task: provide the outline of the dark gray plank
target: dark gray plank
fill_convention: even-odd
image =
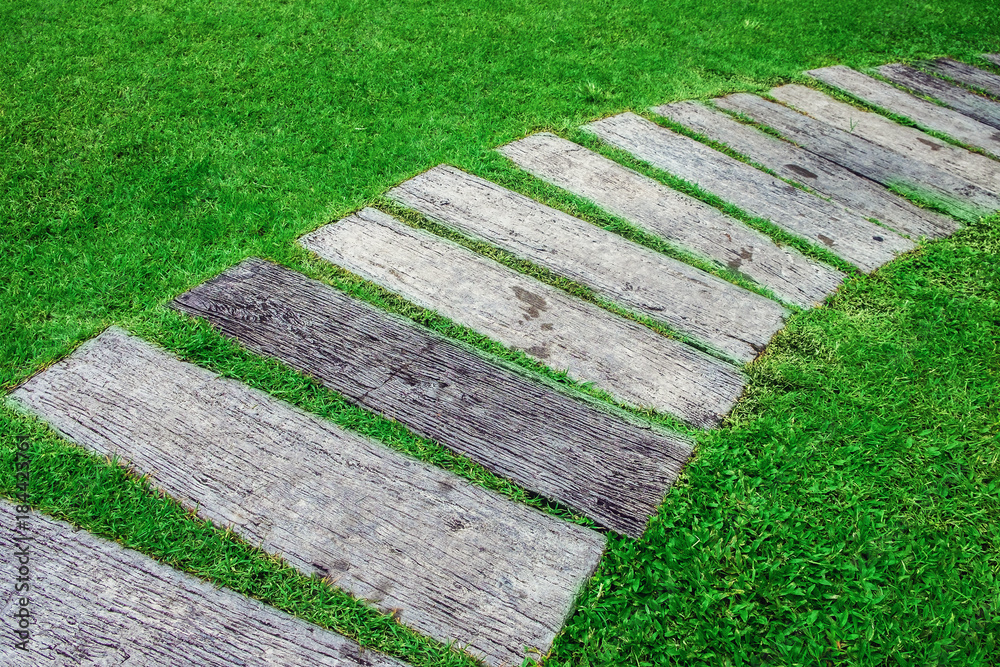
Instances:
[[[933,98],[969,117],[1000,130],[1000,104],[942,79],[901,64],[889,64],[877,68],[878,73],[893,82],[916,92]]]
[[[805,149],[886,186],[897,185],[917,191],[945,204],[958,214],[968,218],[988,214],[1000,206],[1000,199],[991,192],[931,165],[907,157],[786,107],[749,94],[735,94],[715,100],[717,106],[742,113],[776,130]],[[786,86],[772,92],[781,92]]]
[[[912,242],[874,224],[840,206],[798,189],[764,172],[634,114],[625,113],[588,124],[584,127],[609,143],[625,150],[657,167],[698,185],[755,216],[768,219],[787,231],[816,243],[867,272],[876,269],[899,253],[915,247]]]
[[[490,182],[448,166],[438,166],[411,179],[387,193],[390,198],[471,237],[484,240],[592,288],[596,293],[669,325],[744,363],[753,360],[766,346],[773,335],[782,328],[789,311],[773,301],[618,236],[603,229]]]
[[[875,113],[863,111],[811,88],[795,85],[787,85],[772,90],[771,94],[780,101],[790,105],[831,126],[867,140],[889,150],[940,169],[996,194],[1000,194],[1000,163],[987,157],[950,144],[927,134],[915,128],[903,126]]]
[[[336,667],[404,667],[402,662],[360,648],[355,642],[228,590],[219,590],[209,583],[177,571],[142,554],[37,513],[28,514],[17,531],[15,506],[0,498],[0,550],[0,573],[12,589],[23,557],[27,562],[30,589],[2,596],[5,633],[0,648],[0,664],[10,667],[36,667],[44,665],[133,665],[223,667],[239,666]],[[23,639],[11,630],[21,594],[30,601],[27,608],[32,618],[26,652],[13,645]],[[12,555],[26,550],[27,556]]]
[[[376,209],[365,209],[334,224],[327,225],[301,239],[301,244],[326,260],[346,268],[452,320],[479,331],[512,348],[519,349],[554,368],[567,371],[571,377],[594,384],[625,401],[673,414],[697,426],[711,426],[727,413],[743,389],[743,376],[732,366],[525,275],[424,230],[413,229]]]
[[[995,74],[976,67],[947,58],[941,58],[921,65],[931,71],[947,77],[964,84],[977,88],[1000,98],[1000,75]],[[995,54],[991,55],[984,54],[984,58],[1000,66],[1000,55]]]
[[[958,226],[951,218],[919,208],[890,192],[880,185],[833,162],[736,120],[729,115],[695,101],[684,101],[654,108],[653,111],[692,129],[741,153],[785,178],[801,183],[859,213],[878,220],[897,231],[917,237],[941,238],[954,232]]]
[[[666,186],[578,145],[543,132],[497,149],[524,169],[547,181],[592,201],[606,210],[698,254],[741,272],[789,302],[808,309],[834,291],[844,278],[843,274],[823,264],[808,259],[792,249],[777,246],[771,239],[702,202]]]
[[[120,330],[111,329],[28,381],[12,394],[13,403],[43,418],[66,437],[103,455],[118,455],[173,498],[220,526],[230,526],[248,542],[280,555],[302,571],[331,577],[338,586],[398,616],[402,622],[440,641],[456,640],[494,664],[522,661],[525,645],[546,651],[566,618],[577,591],[599,562],[605,539],[600,534],[528,508],[316,418],[245,385],[181,361]]]
[[[604,526],[633,537],[639,537],[693,449],[691,443],[677,435],[661,434],[591,407],[494,364],[406,320],[386,314],[321,283],[263,260],[250,259],[178,297],[173,306],[204,319],[257,353],[275,357],[355,401],[453,449],[529,489],[578,510]]]
[[[922,127],[940,132],[969,145],[978,147],[994,154],[1000,154],[1000,133],[996,129],[950,109],[944,108],[904,92],[888,84],[843,66],[837,66],[808,71],[806,74],[831,86],[839,88],[868,103],[895,114],[908,118]]]

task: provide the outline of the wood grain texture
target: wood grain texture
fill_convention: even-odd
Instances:
[[[807,308],[822,300],[843,281],[843,274],[823,264],[808,259],[793,249],[778,246],[768,237],[700,201],[681,193],[578,145],[543,132],[498,149],[501,153],[532,174],[589,200],[608,211],[645,230],[669,240],[690,251],[744,274],[788,302]]]
[[[1000,98],[1000,75],[963,63],[948,58],[942,58],[922,64],[928,70],[981,90]],[[982,57],[1000,66],[1000,54],[984,54]]]
[[[964,182],[974,183],[992,195],[981,200],[984,208],[996,207],[1000,200],[996,196],[1000,191],[1000,163],[980,154],[976,154],[938,139],[912,127],[903,126],[875,113],[863,111],[813,89],[796,85],[786,85],[772,90],[770,94],[780,101],[790,105],[831,126],[904,156],[939,169],[963,180],[952,191],[959,192]]]
[[[390,198],[464,234],[485,241],[584,284],[602,296],[669,325],[744,363],[753,360],[765,347],[773,335],[782,328],[789,311],[773,301],[618,236],[603,229],[490,182],[448,166],[438,166],[407,181],[387,193]]]
[[[893,258],[896,254],[914,248],[912,242],[832,203],[796,188],[764,172],[693,140],[631,113],[625,113],[588,124],[584,127],[604,140],[657,167],[696,184],[753,215],[770,220],[786,231],[814,242],[865,271],[872,271]]]
[[[776,130],[805,149],[886,186],[896,185],[918,191],[947,204],[958,214],[970,218],[988,214],[997,208],[1000,201],[993,193],[973,183],[918,160],[913,159],[789,108],[749,94],[734,94],[714,101],[719,107],[742,113]],[[787,86],[771,91],[784,96]]]
[[[935,76],[914,69],[905,65],[896,63],[878,67],[876,72],[895,83],[918,93],[934,98],[962,114],[995,128],[1000,129],[1000,104],[966,89],[955,85]]]
[[[304,237],[300,243],[320,256],[427,307],[570,374],[575,379],[593,383],[627,402],[668,412],[698,426],[713,426],[732,406],[742,390],[743,376],[733,367],[639,325],[512,270],[429,232],[410,228],[378,210],[365,209],[334,224],[328,225]]]
[[[212,325],[257,353],[275,357],[364,406],[401,423],[533,491],[571,507],[611,529],[638,539],[693,449],[690,442],[675,434],[658,433],[597,409],[494,364],[406,320],[389,315],[296,272],[252,258],[175,299],[175,308],[206,318]]]
[[[876,219],[897,231],[916,237],[941,238],[954,232],[958,226],[951,218],[919,208],[890,192],[876,182],[855,173],[831,161],[763,132],[752,126],[742,123],[722,112],[695,101],[685,101],[653,108],[653,111],[729,147],[777,173],[781,177],[798,182],[867,217]]]
[[[181,361],[119,330],[110,329],[65,359],[29,380],[12,394],[14,403],[43,418],[68,438],[103,455],[118,455],[161,489],[219,526],[230,526],[247,541],[282,556],[299,570],[331,577],[342,588],[388,612],[395,610],[402,622],[440,641],[456,640],[494,664],[521,661],[525,645],[546,651],[566,617],[575,595],[600,558],[604,542],[602,535],[515,503],[447,473],[338,428],[238,382]]]
[[[843,66],[837,66],[807,71],[807,75],[834,87],[841,89],[868,103],[909,119],[923,127],[940,132],[969,145],[978,147],[994,154],[1000,154],[1000,131],[955,111],[944,108],[909,94],[883,82]]]
[[[22,592],[30,601],[28,608],[34,619],[27,653],[13,647],[13,632],[6,632],[0,647],[0,663],[8,667],[38,667],[44,665],[78,665],[176,667],[195,665],[202,667],[278,667],[403,667],[403,663],[371,651],[362,651],[357,643],[241,595],[180,572],[145,555],[38,513],[31,513],[22,532],[7,529],[15,525],[15,506],[0,498],[0,550],[0,575],[13,587],[17,560],[11,556],[26,544],[31,590]],[[17,609],[17,596],[12,591],[1,598],[0,610],[7,623]],[[30,542],[15,539],[29,536]]]

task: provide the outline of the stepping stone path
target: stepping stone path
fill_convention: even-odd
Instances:
[[[460,644],[491,665],[518,664],[532,648],[546,654],[603,551],[604,535],[532,509],[342,429],[247,386],[182,361],[114,327],[17,388],[8,400],[46,421],[66,437],[103,455],[119,455],[172,497],[307,573],[321,575],[427,636]],[[302,246],[344,268],[634,406],[653,408],[703,428],[717,424],[737,400],[745,381],[738,364],[758,355],[789,314],[783,305],[474,175],[441,165],[390,190],[388,197],[434,221],[580,284],[628,311],[660,321],[690,342],[675,339],[375,209],[365,209],[303,237]],[[691,452],[691,442],[500,361],[277,265],[252,258],[176,298],[173,307],[201,318],[256,353],[274,357],[356,402],[624,535],[639,538]],[[596,137],[868,272],[913,248],[916,237],[941,238],[956,230],[956,222],[900,199],[888,187],[917,192],[968,218],[1000,210],[1000,163],[800,85],[773,89],[774,102],[746,94],[656,107],[653,112],[742,154],[780,178],[635,114],[625,113],[586,125]],[[399,663],[233,593],[215,589],[138,554],[35,514],[41,582],[38,633],[49,661],[104,662],[156,652],[155,663],[389,665]],[[790,305],[809,308],[835,290],[845,276],[713,208],[572,142],[542,132],[497,149],[523,169],[682,249],[744,275]],[[884,110],[997,156],[1000,75],[941,58],[928,64],[883,66],[878,73],[945,106],[935,104],[844,66],[814,70],[808,74]],[[734,112],[769,127],[776,137],[719,110]],[[0,532],[0,545],[12,551],[11,536]]]
[[[14,505],[0,499],[0,547],[5,555],[0,561],[0,572],[7,583],[16,581],[21,557],[28,563],[30,590],[21,592],[30,600],[27,650],[15,649],[12,631],[0,642],[0,663],[8,667],[38,667],[42,665],[136,665],[226,667],[233,665],[307,667],[403,667],[405,663],[362,649],[355,642],[305,622],[232,591],[222,590],[137,552],[45,516],[31,512],[22,531],[8,530],[16,516]],[[1,614],[7,621],[20,611],[17,596],[5,595]],[[14,558],[13,554],[27,552],[27,556]]]

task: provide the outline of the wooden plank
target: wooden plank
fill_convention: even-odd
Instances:
[[[576,593],[599,562],[604,536],[517,504],[445,472],[343,430],[247,386],[183,362],[119,330],[111,329],[15,390],[13,401],[44,419],[66,437],[103,455],[119,455],[166,493],[218,525],[231,527],[249,542],[279,555],[304,572],[326,575],[352,594],[371,601],[418,631],[442,641],[456,640],[494,664],[522,661],[524,646],[537,646],[544,653],[567,616]]]
[[[387,193],[390,198],[454,229],[502,248],[592,288],[597,293],[652,318],[660,320],[740,361],[749,362],[762,352],[773,335],[783,327],[788,311],[773,301],[618,236],[603,229],[490,182],[448,166],[438,166],[411,179]]]
[[[873,224],[840,206],[798,189],[755,168],[634,114],[625,113],[588,124],[586,128],[605,141],[629,152],[657,167],[698,185],[755,216],[768,219],[787,231],[822,246],[866,272],[874,270],[895,256],[914,247],[912,242],[890,231]]]
[[[822,157],[765,133],[752,126],[739,122],[726,114],[696,101],[685,101],[653,108],[654,112],[669,118],[729,147],[777,173],[781,177],[801,183],[859,213],[878,220],[897,231],[917,237],[941,238],[954,232],[958,226],[951,218],[919,208],[888,191],[877,183]]]
[[[494,364],[406,320],[385,313],[296,272],[252,258],[175,299],[174,307],[205,318],[215,327],[257,353],[275,357],[355,401],[453,449],[525,487],[575,509],[611,529],[638,539],[693,449],[691,443],[677,435],[656,432],[590,406]]]
[[[815,90],[803,86],[788,85],[773,89],[771,93],[775,98],[796,108],[825,123],[907,157],[940,169],[967,182],[973,183],[995,195],[1000,192],[1000,163],[940,140],[915,128],[902,126],[878,114],[864,111]],[[962,189],[960,184],[955,191]],[[997,203],[994,196],[992,203]]]
[[[228,590],[219,590],[209,583],[173,569],[137,552],[32,511],[23,522],[24,530],[12,530],[17,515],[13,504],[0,498],[0,550],[0,572],[12,590],[23,558],[29,571],[29,589],[3,596],[0,608],[6,621],[20,610],[19,597],[26,597],[29,621],[26,651],[13,646],[24,639],[8,629],[0,648],[0,663],[9,667],[38,667],[42,665],[135,665],[224,667],[281,665],[291,667],[404,667],[402,662],[360,648],[355,642]]]
[[[947,58],[940,58],[921,65],[931,71],[972,87],[977,88],[1000,98],[1000,75]],[[990,60],[1000,66],[1000,55],[984,55],[985,59]]]
[[[944,133],[957,140],[983,149],[994,154],[1000,154],[1000,131],[955,111],[944,108],[904,92],[888,84],[843,66],[836,66],[808,71],[806,74],[833,87],[839,88],[868,103],[909,119],[925,128]]]
[[[966,116],[1000,130],[1000,104],[982,96],[937,77],[898,63],[885,65],[877,68],[878,73],[893,82],[921,94],[934,98]]]
[[[338,222],[321,228],[301,239],[303,245],[325,259],[346,268],[409,299],[525,353],[577,379],[594,384],[630,403],[668,412],[698,426],[713,426],[730,409],[742,390],[743,378],[735,368],[684,345],[501,265],[456,244],[422,230],[413,229],[376,210],[367,208]]]
[[[698,200],[679,192],[571,142],[543,132],[500,148],[500,152],[534,175],[592,201],[606,210],[695,253],[742,273],[791,303],[808,308],[834,291],[844,278],[843,274],[825,265],[808,259],[792,249],[779,247],[768,237]]]
[[[789,108],[749,94],[736,94],[714,100],[718,106],[745,114],[757,121],[773,128],[805,149],[886,186],[895,185],[917,191],[949,206],[955,213],[967,218],[988,214],[997,208],[1000,200],[991,192],[931,165],[907,157]],[[772,94],[786,95],[789,87],[773,90]]]

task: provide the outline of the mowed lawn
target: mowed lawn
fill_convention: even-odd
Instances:
[[[4,393],[112,323],[121,325],[182,355],[545,511],[587,523],[279,365],[247,353],[206,326],[162,307],[171,298],[250,255],[270,258],[583,392],[562,375],[316,260],[294,246],[295,237],[379,199],[383,190],[443,161],[485,176],[603,225],[619,223],[589,205],[516,171],[491,149],[535,130],[574,136],[578,124],[618,111],[799,81],[806,68],[842,63],[860,67],[945,54],[972,62],[978,52],[1000,51],[1000,3],[947,1],[600,2],[271,2],[44,2],[3,0],[0,9],[0,379]],[[698,452],[641,541],[611,536],[606,556],[545,665],[992,665],[1000,661],[1000,215],[968,225],[951,239],[926,244],[870,276],[855,275],[824,307],[797,314],[760,360],[748,366],[749,390],[723,428],[698,434]],[[0,411],[0,495],[12,496],[15,441],[31,439],[32,505],[176,566],[331,628],[418,665],[471,665],[475,662],[413,632],[319,580],[306,577],[194,516],[121,467],[63,441],[38,422],[2,407]],[[555,284],[560,279],[500,257]],[[683,429],[666,416],[648,415],[659,423]]]

